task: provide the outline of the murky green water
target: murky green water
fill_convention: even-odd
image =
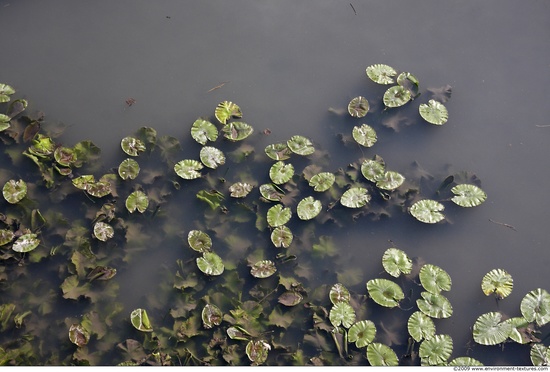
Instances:
[[[68,125],[60,140],[66,147],[88,139],[101,148],[101,176],[126,158],[119,141],[144,126],[156,128],[158,136],[174,136],[182,144],[176,160],[195,157],[201,147],[189,137],[190,127],[199,116],[213,116],[215,106],[225,99],[241,106],[244,120],[255,127],[255,134],[243,142],[255,148],[254,162],[232,163],[211,173],[234,183],[243,169],[258,177],[258,185],[269,181],[267,171],[272,162],[263,153],[264,147],[300,134],[311,139],[317,148],[331,157],[314,160],[333,173],[360,159],[381,155],[388,167],[413,180],[419,177],[410,165],[415,161],[435,179],[425,183],[421,194],[429,196],[446,176],[463,171],[477,176],[488,195],[487,203],[472,209],[446,208],[448,223],[428,226],[401,212],[376,222],[367,216],[344,219],[343,226],[291,220],[290,226],[298,238],[285,253],[298,258],[279,266],[281,278],[294,275],[305,285],[309,297],[295,308],[278,306],[276,296],[266,298],[263,313],[296,318],[291,327],[265,326],[274,347],[267,364],[291,364],[296,350],[304,350],[304,364],[317,357],[329,364],[367,364],[364,349],[353,349],[353,362],[340,359],[329,334],[320,332],[325,343],[316,344],[303,328],[312,329],[312,310],[303,303],[331,308],[321,289],[341,281],[359,298],[358,315],[374,321],[378,329],[376,341],[390,345],[399,357],[406,353],[408,336],[406,322],[414,303],[403,304],[402,309],[385,309],[366,298],[366,281],[385,276],[380,260],[385,250],[395,245],[417,261],[438,265],[449,273],[454,283],[447,297],[453,305],[453,317],[436,320],[437,334],[449,334],[454,340],[452,358],[469,355],[488,365],[530,364],[529,345],[482,346],[473,342],[471,328],[481,314],[497,310],[509,317],[520,316],[519,305],[526,293],[537,288],[549,289],[549,215],[546,200],[550,133],[547,104],[550,23],[548,2],[474,1],[437,2],[365,1],[349,2],[307,1],[249,2],[245,1],[161,2],[130,2],[18,1],[0,0],[3,55],[0,72],[0,82],[9,84],[31,104],[26,112],[44,111],[47,123]],[[266,231],[258,231],[252,212],[232,226],[194,197],[203,186],[181,182],[180,190],[173,188],[174,174],[163,174],[145,188],[171,192],[155,218],[124,214],[123,200],[132,189],[132,183],[120,186],[118,202],[127,233],[108,244],[92,243],[99,261],[117,263],[117,275],[107,282],[92,282],[96,301],[63,299],[60,286],[72,273],[70,248],[32,263],[27,256],[17,266],[11,261],[3,266],[2,303],[17,303],[16,314],[30,309],[23,328],[13,328],[11,317],[0,337],[0,348],[19,351],[23,344],[31,346],[33,358],[21,360],[35,364],[67,364],[87,360],[94,364],[115,364],[131,359],[117,345],[134,338],[144,345],[146,355],[155,351],[171,354],[173,364],[199,361],[186,358],[188,350],[201,356],[212,337],[221,337],[230,323],[226,320],[215,332],[203,330],[173,346],[178,327],[202,310],[204,295],[223,304],[228,313],[232,288],[243,293],[241,300],[259,301],[257,284],[249,275],[246,262],[276,254]],[[416,113],[417,101],[397,111],[414,122],[398,131],[385,127],[380,101],[385,89],[366,79],[365,67],[382,62],[418,76],[423,99],[430,89],[452,85],[448,123],[441,127],[428,126]],[[337,135],[348,135],[359,120],[329,112],[329,108],[344,109],[351,98],[361,95],[378,104],[364,120],[378,130],[378,142],[370,149],[344,145]],[[227,261],[226,278],[206,278],[195,266],[196,254],[185,245],[187,231],[209,227],[214,236],[214,250]],[[101,204],[72,193],[63,203],[52,204],[71,221],[67,229],[81,223],[86,229]],[[512,295],[498,302],[480,292],[481,277],[494,268],[506,269],[515,280]],[[92,311],[98,311],[99,329],[83,352],[68,340],[68,328]],[[132,309],[146,308],[160,340],[158,346],[129,324]],[[331,237],[337,252],[332,256],[316,257],[311,250],[321,236]],[[186,290],[174,288],[176,272],[197,275]],[[234,364],[249,364],[242,341],[230,341],[240,359],[230,359]],[[141,167],[168,172],[168,165],[154,156]],[[402,278],[396,282],[417,299],[422,288]],[[276,278],[262,281],[265,292],[277,287]],[[223,296],[216,297],[207,290],[221,285]],[[224,151],[234,151],[239,145],[223,143]],[[312,160],[295,159],[297,170]],[[21,174],[34,165],[21,162]],[[50,246],[63,243],[64,237],[57,236]],[[548,335],[548,326],[542,326],[540,339]],[[220,354],[211,363],[227,363]],[[193,296],[197,308],[185,307]],[[0,214],[9,206],[2,200]]]

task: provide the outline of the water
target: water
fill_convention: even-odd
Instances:
[[[453,279],[453,290],[447,294],[454,308],[454,317],[436,322],[438,333],[449,333],[455,342],[453,357],[465,355],[471,335],[470,328],[481,313],[500,310],[512,316],[519,316],[519,303],[526,293],[536,288],[548,288],[548,212],[545,194],[550,178],[547,172],[550,134],[547,99],[550,24],[547,20],[550,8],[548,2],[456,1],[445,5],[435,1],[334,2],[326,1],[276,2],[218,1],[188,2],[166,1],[152,5],[145,1],[93,2],[53,1],[48,2],[0,0],[0,12],[4,55],[0,71],[0,81],[11,85],[30,102],[29,110],[42,110],[49,121],[66,123],[69,127],[62,139],[67,146],[88,138],[102,149],[102,161],[108,169],[122,161],[119,140],[143,126],[153,126],[159,134],[178,137],[187,155],[193,153],[195,144],[187,139],[190,125],[200,116],[209,116],[220,101],[229,100],[240,104],[245,118],[258,132],[270,128],[271,136],[255,136],[256,150],[298,134],[311,138],[318,148],[331,154],[327,167],[334,171],[364,156],[381,155],[390,168],[407,175],[414,160],[440,181],[453,172],[468,171],[477,175],[489,197],[486,203],[469,211],[450,208],[448,218],[454,223],[436,226],[422,225],[408,216],[397,216],[377,223],[364,218],[344,229],[326,229],[338,243],[338,262],[363,274],[346,284],[356,293],[365,294],[364,282],[379,275],[381,254],[393,243],[411,255],[446,269]],[[405,127],[397,133],[381,126],[377,115],[367,116],[366,121],[376,126],[380,141],[370,150],[342,146],[335,134],[347,134],[358,121],[328,113],[329,107],[344,108],[352,97],[363,95],[376,102],[384,92],[367,80],[364,69],[373,63],[386,63],[400,70],[413,72],[420,80],[422,90],[452,85],[452,96],[447,105],[451,119],[442,128],[419,124]],[[166,245],[154,255],[144,252],[117,276],[125,314],[149,298],[155,298],[155,281],[166,266],[172,273],[179,253],[165,247],[181,245],[181,231],[188,230],[199,214],[182,216],[181,224],[165,235]],[[479,288],[482,276],[493,268],[504,268],[514,277],[514,292],[496,306],[493,299],[484,297]],[[517,347],[512,355],[495,347],[474,346],[469,354],[488,364],[529,364],[528,347]],[[318,277],[318,285],[331,285],[339,278],[333,274]],[[180,195],[182,204],[200,207],[191,193]],[[130,107],[124,102],[132,97],[136,102]],[[144,286],[136,291],[136,280]]]

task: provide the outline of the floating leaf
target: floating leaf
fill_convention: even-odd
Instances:
[[[121,147],[123,151],[127,154],[131,156],[138,156],[139,154],[140,153],[145,151],[146,147],[144,143],[139,139],[132,137],[126,137],[121,140]]]
[[[197,119],[193,124],[191,128],[191,135],[194,140],[202,145],[206,145],[207,141],[216,141],[219,135],[217,127],[209,121],[204,119]]]
[[[6,182],[3,188],[3,195],[5,200],[11,204],[15,204],[22,200],[27,194],[27,186],[24,180],[14,180],[12,179]]]
[[[254,363],[255,365],[259,365],[265,362],[268,356],[268,353],[271,347],[266,341],[262,340],[250,340],[246,347],[246,353],[250,361]]]
[[[373,279],[368,281],[366,285],[369,295],[376,303],[382,306],[387,307],[394,307],[399,305],[399,301],[403,300],[405,297],[403,292],[401,288],[395,283],[389,280],[380,278],[378,279]]]
[[[470,184],[460,184],[453,187],[450,191],[455,195],[451,200],[456,204],[463,207],[473,207],[477,206],[481,204],[486,200],[487,196],[485,192],[480,188],[474,185]]]
[[[203,165],[199,161],[190,159],[180,161],[174,165],[174,170],[178,176],[184,179],[193,179],[200,178],[201,176],[200,170],[203,169]]]
[[[530,358],[533,366],[546,366],[550,365],[550,348],[540,343],[535,343],[532,347],[530,351]]]
[[[251,268],[251,275],[257,278],[266,278],[271,276],[276,272],[276,268],[274,262],[270,260],[263,260],[256,262]]]
[[[368,100],[364,97],[360,96],[354,98],[349,102],[348,107],[348,111],[351,116],[357,118],[361,118],[365,116],[368,112],[369,110],[369,104]]]
[[[106,223],[102,222],[96,222],[94,226],[93,232],[95,237],[100,240],[104,242],[113,237],[114,235],[114,230],[112,226]]]
[[[112,190],[112,187],[110,182],[106,181],[101,181],[100,179],[100,181],[92,183],[88,183],[86,186],[86,191],[91,195],[95,197],[101,198],[109,194],[111,194]]]
[[[6,113],[8,117],[13,118],[25,110],[28,106],[28,101],[24,99],[17,99],[10,103],[10,104]]]
[[[448,366],[483,366],[483,363],[473,358],[469,357],[459,357],[454,359],[448,363]]]
[[[330,311],[329,315],[329,319],[331,323],[334,327],[338,327],[341,325],[346,328],[350,328],[354,324],[356,317],[355,311],[348,303],[344,302],[339,302],[334,305]]]
[[[42,158],[50,156],[55,150],[55,142],[49,137],[39,133],[33,138],[31,147],[27,150],[32,154]]]
[[[122,161],[118,168],[118,173],[123,180],[131,180],[135,179],[138,175],[140,170],[139,164],[133,159],[128,158]]]
[[[385,170],[385,164],[379,160],[368,159],[362,162],[361,168],[361,172],[364,177],[368,180],[375,183],[379,180],[384,178]]]
[[[15,235],[11,230],[4,229],[0,229],[0,246],[4,245],[12,241]]]
[[[494,269],[489,272],[482,278],[481,285],[482,290],[485,295],[495,294],[497,298],[502,299],[506,297],[511,294],[513,287],[513,279],[511,275],[502,269]]]
[[[341,204],[349,208],[359,208],[365,206],[370,200],[370,196],[367,189],[360,187],[353,187],[344,192],[340,200]]]
[[[398,366],[399,362],[398,358],[394,351],[388,346],[381,343],[372,343],[368,344],[366,353],[368,361],[371,366]]]
[[[288,146],[287,143],[275,143],[277,144],[272,144],[267,146],[264,151],[265,151],[266,155],[272,159],[275,160],[281,161],[289,159],[292,153],[292,152]]]
[[[418,299],[416,302],[419,309],[423,313],[433,318],[447,318],[451,316],[453,312],[452,306],[447,298],[440,294],[436,294],[428,292],[422,292],[421,295],[422,299]]]
[[[446,271],[437,266],[430,264],[424,264],[419,273],[420,282],[426,291],[437,294],[442,291],[450,291],[452,283],[450,276]]]
[[[309,186],[313,187],[316,192],[322,192],[326,191],[331,188],[335,180],[335,174],[328,172],[321,172],[311,177],[309,181]]]
[[[376,143],[377,139],[377,135],[375,130],[370,126],[366,124],[362,124],[361,126],[355,126],[352,131],[352,136],[356,142],[365,147],[372,147]]]
[[[448,112],[445,106],[441,103],[430,98],[428,104],[419,104],[419,112],[422,118],[428,122],[432,124],[438,125],[442,125],[446,123],[448,119]]]
[[[8,102],[10,101],[10,97],[9,96],[15,93],[15,89],[10,86],[6,84],[0,83],[0,103]]]
[[[434,336],[436,331],[434,323],[432,319],[420,311],[415,311],[409,318],[407,324],[407,328],[409,333],[414,340],[418,342],[422,341],[424,339],[428,339]]]
[[[10,117],[4,114],[0,114],[0,132],[1,132],[11,127],[10,120],[11,120]]]
[[[424,199],[416,202],[410,207],[409,211],[411,215],[421,222],[433,224],[441,221],[446,217],[440,212],[444,210],[444,206],[440,203],[436,201],[428,199]]]
[[[295,135],[290,138],[287,142],[288,148],[294,153],[305,156],[313,154],[316,151],[311,141],[307,138],[299,135]]]
[[[376,329],[375,325],[372,321],[368,320],[364,320],[357,322],[349,329],[348,334],[348,342],[354,342],[357,348],[365,347],[373,341],[376,335]]]
[[[209,168],[215,169],[221,165],[225,164],[226,158],[222,151],[214,147],[208,146],[203,146],[200,151],[200,159],[203,164]]]
[[[212,241],[209,235],[201,230],[196,230],[189,231],[187,240],[189,245],[193,250],[204,253],[205,252],[209,252],[212,246]]]
[[[252,190],[253,186],[247,183],[239,182],[237,182],[229,187],[230,195],[232,197],[239,198],[243,198],[247,196]]]
[[[232,141],[239,141],[244,139],[250,136],[254,132],[253,127],[248,124],[244,122],[234,122],[226,124],[221,128],[224,133],[224,137]]]
[[[405,252],[399,249],[391,247],[387,249],[384,253],[382,259],[382,264],[384,268],[387,273],[394,277],[398,277],[402,273],[406,275],[410,273],[412,269],[412,261]]]
[[[222,259],[216,254],[212,252],[205,252],[202,257],[197,258],[196,261],[198,267],[204,274],[214,276],[221,275],[224,270],[224,265]]]
[[[131,213],[135,212],[136,210],[140,213],[145,212],[149,204],[149,200],[146,194],[140,190],[136,190],[129,195],[126,200],[125,205],[128,211]]]
[[[221,124],[226,124],[230,118],[242,118],[242,113],[240,107],[234,103],[229,101],[221,101],[217,106],[215,110],[215,116]]]
[[[290,208],[286,207],[286,208],[281,204],[277,204],[269,209],[267,213],[267,221],[270,227],[274,227],[281,226],[287,223],[290,219],[292,215]]]
[[[147,312],[143,309],[139,308],[132,311],[130,316],[132,325],[138,330],[144,332],[152,332],[153,330]]]
[[[278,184],[282,184],[287,182],[293,177],[294,173],[294,168],[292,164],[287,164],[282,161],[279,161],[272,165],[269,171],[269,176],[273,183]]]
[[[205,202],[210,206],[212,210],[214,210],[221,207],[221,202],[225,199],[223,195],[219,191],[215,190],[200,190],[196,195],[197,198]]]
[[[377,180],[376,185],[378,188],[391,191],[396,189],[404,183],[405,177],[399,173],[394,171],[386,171],[384,175]]]
[[[412,74],[408,72],[401,72],[397,78],[397,84],[398,84],[411,92],[411,94],[413,97],[417,95],[419,90],[419,80]]]
[[[473,338],[475,342],[484,345],[496,345],[506,341],[510,334],[512,329],[511,323],[501,322],[502,315],[498,312],[489,312],[478,317],[473,327]]]
[[[275,247],[279,248],[283,247],[284,248],[288,248],[293,240],[293,235],[290,229],[286,226],[278,226],[273,229],[271,236],[271,240]]]
[[[534,329],[530,327],[530,322],[523,317],[511,317],[502,322],[511,324],[511,330],[509,336],[510,339],[518,343],[523,344],[529,343],[536,342],[540,341],[533,336]]]
[[[55,149],[54,154],[54,158],[58,164],[59,164],[66,167],[72,166],[71,165],[76,162],[77,158],[76,152],[73,149],[61,146],[60,146]]]
[[[408,102],[411,98],[411,92],[403,87],[399,85],[398,86],[394,86],[387,89],[383,97],[383,101],[386,107],[394,108],[402,106]]]
[[[431,338],[427,339],[421,342],[418,353],[422,360],[421,361],[433,366],[440,365],[446,365],[449,357],[451,356],[453,348],[453,343],[452,338],[448,335],[436,335]]]
[[[202,311],[201,315],[203,323],[204,328],[209,329],[213,328],[213,326],[221,325],[223,315],[220,309],[216,305],[210,304],[206,304]]]
[[[226,332],[231,339],[238,340],[247,341],[249,340],[251,336],[249,332],[245,329],[239,325],[235,325],[228,328]]]
[[[302,220],[310,220],[314,218],[321,212],[322,206],[321,201],[317,200],[310,196],[303,199],[298,203],[297,208],[297,213],[298,217]]]
[[[260,194],[266,199],[270,201],[281,201],[284,195],[284,193],[281,189],[276,186],[272,184],[264,184],[260,186],[259,191],[260,189]]]
[[[303,299],[303,296],[299,293],[295,291],[285,291],[285,292],[281,294],[278,298],[278,302],[286,306],[290,307],[298,305]]]
[[[32,233],[28,233],[20,236],[17,239],[12,245],[12,249],[17,252],[24,253],[29,252],[37,248],[41,241],[38,239],[36,234]]]
[[[342,284],[341,283],[337,283],[332,286],[329,292],[329,298],[333,305],[335,305],[341,302],[349,303],[350,301],[350,293],[348,289]]]
[[[69,337],[70,341],[79,347],[81,347],[85,345],[89,342],[90,338],[90,334],[88,330],[81,325],[79,324],[72,324],[69,329]]]
[[[550,322],[550,294],[544,289],[539,288],[528,293],[522,300],[520,305],[520,309],[523,316],[527,321],[531,322],[535,321],[538,326],[542,326]]]
[[[397,73],[395,69],[387,65],[383,64],[375,64],[367,67],[366,72],[367,76],[373,81],[377,83],[386,85],[395,83],[393,78]]]

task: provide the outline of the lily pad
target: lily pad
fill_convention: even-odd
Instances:
[[[102,181],[101,180],[93,183],[88,183],[86,186],[86,190],[89,195],[96,197],[101,198],[108,195],[112,193],[112,186],[110,182],[106,180]]]
[[[153,330],[147,312],[143,309],[139,308],[132,311],[130,316],[132,325],[138,330],[144,332],[152,332]]]
[[[473,326],[473,340],[479,344],[486,345],[496,345],[502,343],[507,340],[512,330],[511,323],[501,322],[502,315],[498,312],[491,312],[479,316]]]
[[[273,229],[271,236],[271,240],[275,247],[280,248],[288,248],[291,244],[293,240],[293,235],[290,229],[286,226],[278,226]]]
[[[252,126],[244,122],[234,122],[226,124],[221,128],[224,133],[224,137],[232,141],[240,141],[250,136],[254,131]]]
[[[436,294],[428,292],[422,292],[421,295],[422,298],[417,300],[416,302],[419,309],[424,314],[433,318],[447,318],[451,316],[453,312],[453,309],[451,304],[447,298],[440,294]]]
[[[362,320],[357,322],[349,329],[348,334],[348,342],[355,342],[356,347],[359,348],[365,347],[369,344],[372,343],[376,335],[376,329],[375,325],[372,321],[368,320]]]
[[[417,95],[419,90],[419,81],[416,76],[408,72],[403,72],[398,75],[397,80],[397,84],[398,84],[406,89],[410,91],[413,97]]]
[[[420,281],[425,290],[432,293],[436,294],[442,291],[450,291],[452,283],[451,277],[446,271],[435,265],[429,264],[424,264],[420,270],[419,275]]]
[[[272,348],[266,341],[262,340],[250,340],[247,345],[245,350],[248,357],[251,362],[255,365],[259,365],[264,363],[267,359],[269,350]]]
[[[386,85],[395,83],[393,77],[398,74],[395,69],[387,65],[383,64],[374,64],[366,67],[366,73],[369,78],[376,83]]]
[[[428,122],[435,125],[442,125],[446,123],[448,119],[448,112],[445,106],[441,103],[435,100],[430,99],[428,104],[419,104],[419,112],[422,118]]]
[[[486,200],[487,196],[485,192],[480,188],[474,185],[470,184],[461,184],[453,187],[450,191],[455,195],[451,200],[456,204],[463,207],[473,207],[477,206],[481,204]]]
[[[368,180],[375,183],[379,180],[384,178],[385,170],[385,165],[383,161],[379,159],[368,159],[362,162],[361,168],[361,172],[364,177]]]
[[[133,159],[128,158],[122,161],[118,168],[118,173],[123,180],[131,180],[135,179],[138,175],[140,171],[140,168],[138,162]]]
[[[388,346],[384,344],[380,343],[371,343],[368,344],[366,353],[368,361],[371,366],[399,366],[399,360],[395,352]]]
[[[406,275],[410,273],[412,269],[412,261],[405,252],[399,249],[391,247],[387,249],[384,253],[382,259],[382,264],[384,268],[387,273],[394,277],[399,277],[399,275],[404,274]]]
[[[368,281],[366,285],[369,295],[373,300],[373,301],[382,306],[391,308],[399,305],[399,302],[405,298],[404,294],[401,288],[397,284],[392,281],[385,279],[380,278],[378,279],[373,279]]]
[[[502,322],[511,324],[511,331],[509,335],[509,338],[514,341],[521,344],[525,344],[539,341],[533,334],[535,331],[530,322],[523,317],[514,317],[506,319]]]
[[[221,207],[222,203],[225,198],[223,194],[216,190],[200,190],[196,195],[197,199],[198,199],[205,202],[209,205],[212,210],[214,210]]]
[[[72,324],[70,328],[69,329],[69,338],[71,342],[79,347],[83,347],[84,346],[89,342],[90,338],[90,332],[83,326],[79,324]]]
[[[210,251],[212,246],[212,241],[209,235],[203,231],[197,230],[191,230],[188,234],[187,240],[189,245],[193,250],[204,253]]]
[[[448,366],[483,366],[483,363],[482,363],[476,359],[469,357],[457,357],[448,363]]]
[[[287,207],[286,208],[281,204],[277,204],[269,209],[267,213],[267,221],[270,227],[276,227],[284,225],[289,221],[292,215],[291,209]]]
[[[289,181],[293,177],[294,173],[294,169],[293,165],[289,163],[287,164],[282,161],[279,161],[272,165],[269,171],[269,176],[273,183],[278,184],[283,184]]]
[[[10,117],[4,114],[0,114],[0,132],[1,132],[11,127],[10,120],[11,120]]]
[[[22,180],[14,180],[12,179],[5,183],[3,190],[3,195],[5,200],[11,204],[15,204],[22,200],[27,194],[27,184]]]
[[[11,230],[5,229],[0,229],[0,246],[4,245],[12,241],[15,235]]]
[[[495,294],[497,298],[502,299],[510,295],[513,289],[513,279],[511,275],[502,269],[494,269],[489,272],[482,278],[481,285],[482,290],[485,295]]]
[[[121,140],[121,147],[123,151],[127,154],[131,156],[138,156],[139,154],[140,153],[145,151],[146,147],[144,143],[139,139],[132,137],[128,136],[130,137],[126,137]]]
[[[314,218],[321,212],[322,206],[321,201],[317,200],[310,196],[303,199],[298,203],[297,208],[297,213],[298,217],[302,220],[310,220]]]
[[[341,325],[346,328],[350,328],[354,323],[356,319],[356,315],[354,310],[351,305],[345,302],[339,302],[332,307],[329,314],[329,319],[331,323],[334,327],[338,327]]]
[[[344,192],[340,200],[341,204],[346,207],[351,208],[359,208],[365,206],[369,202],[371,197],[367,189],[360,187],[353,187]]]
[[[203,169],[203,165],[199,161],[190,159],[180,161],[174,165],[174,170],[178,176],[184,179],[193,179],[200,178],[201,176],[200,170]]]
[[[95,237],[99,240],[104,242],[110,239],[114,236],[114,230],[112,226],[106,223],[100,221],[95,223],[93,231]]]
[[[15,93],[15,89],[12,87],[6,84],[0,83],[0,103],[9,102],[10,100],[10,95],[14,94]]]
[[[229,119],[234,118],[242,118],[242,112],[239,106],[233,102],[227,101],[221,101],[217,106],[215,110],[215,116],[220,123],[225,124],[227,123]]]
[[[402,185],[406,178],[399,173],[394,171],[386,171],[383,176],[379,178],[376,182],[376,186],[381,189],[391,191],[396,189]]]
[[[386,90],[383,97],[383,101],[386,107],[393,108],[402,106],[409,102],[411,98],[411,92],[403,87],[399,85],[393,86]]]
[[[321,172],[311,177],[309,181],[309,186],[313,187],[316,192],[322,192],[326,191],[331,188],[334,183],[335,179],[335,175],[330,172]]]
[[[228,327],[226,332],[231,339],[235,340],[248,341],[251,337],[250,333],[245,329],[238,325]]]
[[[428,339],[434,336],[436,331],[435,325],[432,319],[420,311],[415,311],[409,318],[407,324],[407,328],[409,333],[414,340],[418,342],[422,341],[424,339]]]
[[[264,184],[259,187],[260,193],[264,199],[271,201],[277,201],[275,202],[281,201],[284,195],[284,193],[281,189],[276,186],[272,184]]]
[[[212,252],[205,252],[202,257],[197,258],[196,261],[198,267],[204,274],[212,276],[217,276],[222,274],[224,270],[224,266],[223,261],[218,255]]]
[[[243,198],[247,196],[252,190],[253,186],[248,183],[240,182],[236,182],[238,183],[235,183],[229,187],[230,195],[232,197],[239,198]]]
[[[202,145],[206,145],[208,141],[214,142],[218,137],[219,133],[217,128],[214,124],[207,120],[203,119],[197,119],[193,124],[191,128],[191,135],[194,140]]]
[[[305,156],[313,154],[315,151],[313,144],[308,138],[299,135],[295,135],[290,138],[287,142],[287,146],[292,152],[296,154]]]
[[[440,365],[446,365],[449,357],[451,356],[453,348],[453,343],[452,339],[449,335],[443,334],[445,335],[436,335],[428,339],[426,339],[420,344],[419,351],[419,355],[423,362],[425,362],[429,365],[435,366]]]
[[[272,276],[277,270],[273,261],[269,260],[263,260],[256,262],[251,268],[251,275],[257,278],[266,278]]]
[[[411,206],[409,210],[410,214],[418,220],[425,223],[434,224],[443,220],[446,217],[440,212],[444,210],[444,206],[440,203],[436,201],[428,199],[424,199],[416,202]]]
[[[377,135],[375,130],[370,126],[366,124],[362,124],[361,126],[355,126],[352,131],[352,136],[357,143],[365,147],[372,147],[376,143],[377,139]]]
[[[204,329],[210,329],[216,326],[221,324],[223,315],[220,309],[216,305],[210,304],[206,304],[202,311],[201,316],[203,323]]]
[[[54,141],[48,136],[39,133],[32,139],[32,144],[29,148],[28,151],[32,154],[37,156],[43,158],[50,156],[55,150],[56,145]]]
[[[200,151],[200,159],[203,164],[209,168],[214,169],[218,168],[221,165],[225,164],[226,158],[222,151],[214,147],[208,146],[203,146]]]
[[[550,365],[550,347],[544,345],[544,344],[537,343],[532,346],[530,353],[530,358],[533,366],[546,366]]]
[[[349,290],[342,284],[340,283],[335,283],[331,288],[329,292],[329,298],[332,304],[335,305],[341,302],[349,303],[351,298]]]
[[[542,326],[550,322],[550,295],[545,289],[538,288],[525,295],[520,304],[520,309],[523,316],[527,321],[531,322],[535,321],[538,326]]]
[[[125,205],[128,211],[131,213],[135,212],[136,210],[140,213],[145,212],[149,204],[149,200],[146,194],[142,191],[136,190],[129,195],[126,200]]]
[[[365,117],[369,110],[369,104],[368,100],[364,97],[360,96],[354,98],[349,102],[348,107],[348,111],[351,116],[356,118],[360,118]]]
[[[39,246],[40,242],[36,234],[32,233],[27,233],[19,236],[13,244],[12,249],[17,252],[24,253],[29,252],[35,249]]]
[[[274,160],[281,161],[289,159],[292,153],[292,152],[288,146],[287,143],[275,143],[277,144],[272,144],[267,146],[264,150],[267,156]]]
[[[65,167],[69,167],[70,166],[77,161],[77,157],[76,153],[73,149],[62,146],[60,146],[55,149],[54,154],[54,158],[58,164]]]

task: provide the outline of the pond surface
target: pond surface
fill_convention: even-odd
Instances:
[[[249,364],[244,341],[228,339],[211,354],[204,352],[213,338],[227,337],[225,330],[236,321],[228,298],[240,292],[240,302],[261,307],[261,328],[272,349],[265,364],[368,364],[364,350],[350,344],[351,360],[340,358],[330,333],[313,325],[312,315],[331,308],[327,290],[339,281],[352,292],[358,319],[372,319],[378,331],[375,341],[391,346],[403,364],[420,364],[420,358],[407,358],[407,321],[422,290],[417,277],[392,279],[385,273],[380,260],[387,248],[398,247],[419,266],[426,262],[443,268],[452,278],[452,290],[444,293],[454,308],[449,319],[435,319],[437,333],[453,337],[452,358],[469,355],[487,365],[530,365],[530,346],[511,342],[487,347],[473,341],[471,328],[481,314],[498,310],[506,317],[521,316],[520,304],[525,295],[536,288],[550,289],[550,218],[547,199],[550,129],[547,88],[550,83],[550,4],[546,1],[456,1],[444,4],[438,1],[282,1],[272,2],[234,1],[134,1],[100,2],[0,0],[3,54],[0,81],[17,89],[14,97],[28,100],[27,114],[45,113],[44,128],[67,125],[58,142],[67,147],[88,139],[102,150],[95,177],[111,172],[128,156],[120,149],[121,138],[134,135],[141,127],[153,127],[159,136],[173,136],[182,147],[169,157],[139,155],[143,179],[121,185],[116,196],[98,200],[73,192],[39,208],[45,214],[49,206],[68,219],[64,231],[80,226],[91,237],[91,221],[103,203],[115,198],[124,236],[107,244],[91,239],[95,264],[116,265],[117,275],[108,281],[82,284],[64,297],[60,286],[71,276],[81,277],[87,266],[59,233],[35,250],[43,252],[7,258],[2,268],[2,302],[16,304],[15,314],[31,311],[17,329],[9,315],[0,335],[3,364],[118,364],[126,361],[158,363],[169,354],[172,364]],[[273,162],[262,151],[267,145],[285,141],[297,134],[314,142],[316,155],[290,159],[299,174],[310,163],[334,174],[375,155],[383,157],[387,167],[414,181],[421,182],[420,196],[431,199],[444,178],[464,172],[476,179],[489,198],[477,208],[459,208],[446,201],[446,222],[432,225],[419,222],[405,211],[389,210],[389,216],[358,215],[335,206],[340,223],[290,220],[295,240],[287,250],[273,247],[262,221],[269,204],[261,204],[257,187],[249,196],[246,213],[235,212],[242,204],[226,199],[230,214],[214,210],[195,196],[202,188],[228,190],[219,177],[231,183],[252,175],[255,186],[270,182],[268,172]],[[199,116],[214,120],[214,108],[225,99],[241,106],[244,121],[255,127],[255,133],[241,143],[216,142],[225,153],[254,150],[244,162],[232,160],[197,182],[178,179],[168,163],[197,157],[201,146],[190,137],[190,127]],[[386,88],[367,79],[365,67],[380,63],[413,73],[420,81],[420,97],[402,108],[384,111],[381,99]],[[226,271],[219,277],[207,277],[196,268],[197,253],[187,245],[187,233],[195,228],[213,235],[213,250],[225,259]],[[408,297],[400,308],[385,309],[367,297],[365,282],[378,277],[390,278],[403,287]],[[423,121],[415,110],[433,91],[451,85],[448,123],[435,127]],[[513,276],[513,293],[500,301],[484,295],[479,284],[486,273],[500,267]],[[37,167],[27,158],[15,163],[7,155],[8,145],[2,142],[1,182],[28,174]],[[138,183],[148,191],[153,202],[144,216],[126,213],[123,201]],[[363,121],[375,127],[379,139],[371,149],[341,142]],[[306,297],[298,306],[284,307],[276,302],[287,277],[303,284]],[[209,331],[196,326],[206,302],[218,303],[225,315],[222,325]],[[278,274],[268,279],[252,279],[247,266],[261,259],[275,260],[278,252],[290,260],[278,259]],[[91,318],[94,329],[89,344],[78,349],[68,338],[69,325]],[[339,114],[353,97],[364,95],[373,107],[363,120]],[[152,335],[132,328],[129,314],[139,307],[147,310],[156,334]],[[28,194],[52,193],[35,178]],[[541,326],[538,337],[548,346],[549,326]],[[144,350],[132,349],[127,340],[137,340]],[[323,255],[315,250],[325,242],[330,252]],[[154,200],[169,200],[156,213]],[[0,214],[12,208],[2,199]],[[387,125],[398,122],[397,131]]]

